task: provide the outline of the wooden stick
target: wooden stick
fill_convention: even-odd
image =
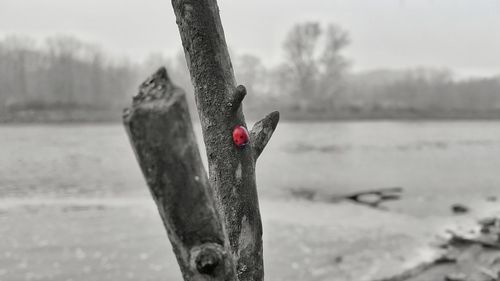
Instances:
[[[377,189],[358,192],[352,194],[344,195],[340,197],[332,197],[331,200],[334,201],[340,199],[344,199],[349,200],[356,203],[369,206],[375,208],[381,208],[380,204],[386,201],[400,200],[403,189],[399,187],[391,187],[389,188],[383,188]],[[374,196],[374,198],[369,198],[369,201],[366,197],[370,196]]]
[[[219,214],[216,210],[213,196],[197,145],[191,122],[184,92],[170,82],[166,70],[162,68],[141,85],[139,94],[134,99],[132,107],[124,112],[124,123],[137,158],[163,221],[185,280],[236,280],[235,266]]]
[[[395,200],[399,200],[401,198],[401,194],[403,190],[401,187],[391,187],[387,188],[382,188],[351,193],[338,195],[320,194],[319,196],[317,191],[308,189],[300,189],[292,190],[291,193],[293,196],[313,201],[323,201],[330,202],[334,203],[346,200],[359,204],[371,207],[373,208],[384,209],[384,208],[380,206],[383,202]]]

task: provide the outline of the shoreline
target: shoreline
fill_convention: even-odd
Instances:
[[[2,209],[10,199],[0,199],[0,232],[11,238],[0,244],[0,251],[10,253],[9,257],[0,256],[0,270],[4,269],[4,278],[15,280],[27,272],[32,272],[38,276],[38,280],[64,281],[68,272],[76,278],[99,280],[127,280],[128,269],[133,266],[132,272],[141,276],[148,273],[151,278],[178,278],[178,268],[153,200],[144,197],[137,199],[69,198],[51,199],[23,199],[13,203],[10,209]],[[272,200],[265,198],[260,201],[264,231],[264,250],[266,254],[266,274],[272,280],[340,280],[367,281],[390,277],[422,263],[433,261],[441,252],[434,245],[438,236],[451,228],[467,228],[476,222],[476,216],[487,209],[461,216],[421,218],[394,212],[387,212],[347,203],[332,204],[297,200]],[[73,267],[87,268],[86,272],[70,271]],[[63,268],[52,268],[56,262]],[[159,270],[150,271],[151,266]],[[37,259],[43,253],[44,259]]]

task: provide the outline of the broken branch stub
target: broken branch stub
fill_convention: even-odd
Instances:
[[[139,94],[135,96],[132,107],[124,111],[124,123],[135,153],[152,195],[156,203],[185,280],[224,280],[231,281],[236,280],[235,266],[221,220],[215,206],[212,193],[195,138],[184,92],[172,84],[165,69],[162,68],[140,86]]]
[[[246,95],[246,89],[243,85],[239,85],[234,91],[233,95],[230,96],[229,100],[229,104],[228,104],[231,108],[231,112],[237,112],[240,107],[243,100]]]

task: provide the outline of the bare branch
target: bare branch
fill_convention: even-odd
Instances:
[[[279,112],[276,111],[269,114],[261,120],[255,124],[250,133],[251,142],[254,152],[256,160],[260,155],[266,146],[275,130],[279,121],[279,116],[280,118]]]
[[[262,227],[255,178],[255,170],[254,151],[249,146],[239,147],[234,144],[232,137],[233,128],[237,125],[246,127],[245,119],[240,105],[246,91],[237,90],[235,79],[216,0],[172,0],[172,3],[180,33],[186,58],[195,92],[197,105],[208,159],[210,185],[215,194],[216,205],[224,221],[224,225],[228,235],[232,253],[236,260],[236,266],[239,281],[263,281]],[[228,110],[228,103],[232,104]]]
[[[134,99],[132,107],[124,112],[124,123],[135,153],[152,195],[155,201],[172,245],[185,280],[237,280],[232,255],[223,229],[222,222],[216,209],[206,172],[203,166],[191,122],[184,91],[171,84],[165,69],[161,68],[141,85],[139,93]]]
[[[381,188],[339,195],[339,194],[332,195],[328,194],[321,194],[314,190],[310,189],[296,189],[291,191],[291,194],[295,197],[306,199],[306,200],[317,201],[336,203],[340,201],[347,200],[351,201],[358,204],[364,205],[369,207],[381,209],[386,209],[381,204],[387,201],[396,200],[400,200],[403,188],[399,187],[390,187],[388,188]]]

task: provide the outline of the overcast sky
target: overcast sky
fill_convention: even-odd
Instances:
[[[270,64],[277,62],[281,57],[282,42],[287,30],[295,23],[312,20],[324,23],[335,22],[351,32],[352,43],[345,52],[353,61],[355,70],[382,68],[401,68],[421,66],[444,67],[455,70],[460,76],[500,74],[500,1],[495,0],[219,0],[221,15],[228,43],[235,53],[251,53],[259,56]],[[22,34],[42,38],[56,34],[70,34],[86,40],[98,43],[107,51],[117,56],[127,55],[137,60],[152,52],[175,54],[180,48],[180,40],[169,0],[0,0],[0,37],[9,34]]]

